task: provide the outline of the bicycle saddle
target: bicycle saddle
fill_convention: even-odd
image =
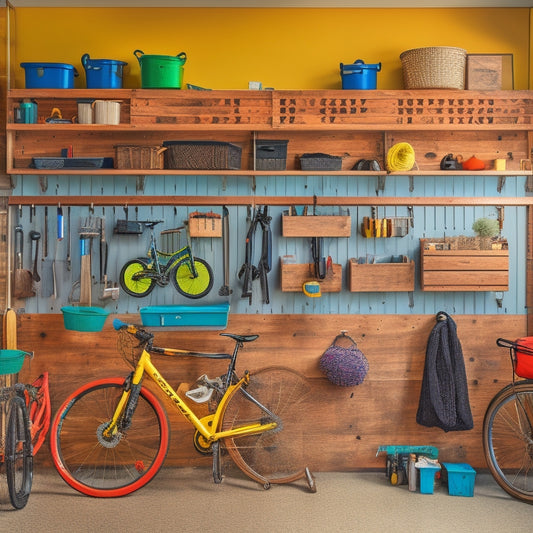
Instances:
[[[219,335],[223,336],[227,336],[239,342],[250,342],[255,340],[260,336],[258,335],[240,335],[228,333],[222,333]]]

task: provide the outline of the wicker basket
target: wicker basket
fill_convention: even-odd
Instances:
[[[165,149],[160,146],[148,146],[126,145],[115,145],[116,157],[116,168],[121,169],[163,169],[164,165],[164,153]]]
[[[321,153],[305,153],[300,156],[300,164],[301,170],[314,171],[338,171],[342,169],[342,157]]]
[[[172,169],[217,170],[239,170],[241,167],[241,147],[228,142],[206,141],[164,141],[163,144],[167,149],[165,153],[165,168]]]
[[[414,49],[404,51],[400,56],[402,63],[404,85],[405,89],[429,89],[433,88],[446,89],[465,89],[465,72],[467,52],[463,49],[452,47],[442,47],[438,46]]]

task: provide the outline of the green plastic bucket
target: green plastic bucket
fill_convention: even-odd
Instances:
[[[32,355],[27,352],[20,350],[16,350],[2,349],[0,352],[0,374],[14,374],[18,373],[21,369],[26,355]]]
[[[134,54],[140,63],[142,88],[163,89],[181,89],[183,70],[183,66],[186,61],[186,53],[182,52],[176,56],[156,55],[146,55],[140,50],[135,50]]]
[[[60,308],[63,314],[65,329],[70,330],[84,332],[98,332],[102,330],[106,319],[110,312],[99,307],[68,306]]]

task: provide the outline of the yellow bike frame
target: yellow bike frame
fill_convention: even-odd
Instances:
[[[224,431],[220,430],[224,414],[227,406],[232,397],[245,385],[249,382],[249,372],[235,384],[228,386],[216,409],[215,413],[199,418],[163,377],[152,362],[150,353],[144,350],[136,366],[131,382],[132,386],[140,385],[144,374],[148,374],[170,400],[172,404],[196,429],[209,444],[221,439],[239,437],[261,433],[277,428],[277,422],[264,423],[257,422]],[[124,391],[119,401],[108,427],[103,433],[109,437],[118,432],[118,423],[127,405],[131,392],[131,388]],[[186,354],[185,350],[171,349],[164,349],[164,355],[175,356]]]

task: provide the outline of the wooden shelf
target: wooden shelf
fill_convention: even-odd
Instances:
[[[528,206],[533,205],[533,196],[521,197],[365,197],[324,197],[302,196],[220,196],[216,195],[208,196],[149,196],[145,195],[133,196],[71,196],[8,196],[8,204],[12,206],[25,206],[29,205],[42,206],[64,205],[79,206],[119,206],[123,205],[134,206],[154,205],[159,206],[221,206],[226,205],[239,206],[254,205],[289,206],[312,205],[316,202],[316,206],[471,206]]]

